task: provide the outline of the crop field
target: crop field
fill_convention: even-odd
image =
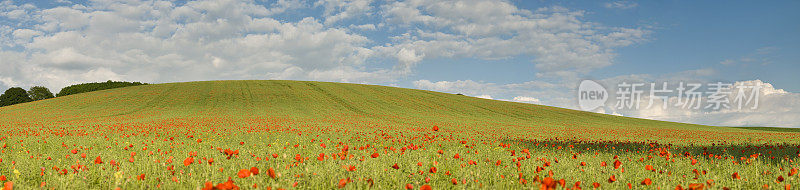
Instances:
[[[6,188],[25,189],[374,189],[726,189],[799,189],[800,133],[788,130],[765,130],[708,126],[628,118],[538,105],[490,100],[452,94],[372,85],[294,81],[209,81],[144,85],[78,94],[0,108],[0,179]]]

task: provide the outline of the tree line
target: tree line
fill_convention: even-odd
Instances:
[[[6,90],[0,97],[0,107],[22,103],[58,97],[87,92],[124,87],[141,85],[145,85],[148,83],[134,82],[114,81],[108,80],[110,81],[103,82],[85,83],[68,86],[61,89],[55,96],[48,88],[41,86],[35,86],[26,91],[26,90],[20,87],[13,87]]]

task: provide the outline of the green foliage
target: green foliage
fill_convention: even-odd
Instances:
[[[88,92],[102,90],[132,86],[142,85],[146,85],[148,83],[135,82],[113,81],[110,80],[105,82],[86,83],[73,85],[62,88],[60,92],[56,96],[60,97],[63,96],[75,94]]]
[[[7,106],[22,103],[33,101],[28,95],[26,91],[23,89],[18,87],[14,87],[5,91],[4,94],[0,95],[0,107],[3,106]]]
[[[47,99],[52,98],[54,98],[54,96],[52,92],[47,88],[42,86],[34,86],[27,92],[30,98],[34,101]]]

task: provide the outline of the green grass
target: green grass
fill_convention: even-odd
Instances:
[[[761,131],[766,131],[785,132],[800,132],[800,128],[788,128],[770,127],[736,127],[736,128],[752,130]]]
[[[367,188],[371,178],[376,189],[400,189],[411,183],[415,189],[426,184],[436,189],[451,188],[519,189],[538,188],[542,183],[533,179],[548,177],[565,180],[567,188],[580,181],[580,188],[590,188],[595,181],[603,188],[626,188],[629,182],[635,187],[674,189],[677,185],[687,188],[690,183],[706,184],[710,178],[714,188],[729,187],[735,189],[769,186],[779,188],[800,183],[797,174],[788,176],[789,169],[797,167],[799,133],[789,130],[758,130],[697,125],[622,117],[537,105],[491,100],[437,92],[370,85],[296,81],[207,81],[136,86],[78,94],[0,108],[0,126],[3,130],[0,175],[4,175],[18,188],[37,188],[45,181],[45,186],[60,189],[148,189],[157,187],[191,189],[202,188],[204,182],[222,183],[230,177],[242,188],[261,187],[315,189],[335,189],[341,179],[351,178],[346,188]],[[262,174],[241,179],[236,176],[238,170],[258,167]],[[182,162],[195,153],[195,159],[214,158],[214,163],[195,163],[185,167]],[[216,148],[239,150],[240,154],[229,159]],[[274,179],[264,174],[269,167],[281,175]],[[611,166],[616,159],[621,161],[624,172]],[[60,175],[53,167],[69,169],[68,175]],[[83,165],[87,169],[75,172],[72,165]],[[653,183],[646,186],[639,183],[649,177]],[[91,163],[99,155],[105,164]],[[333,159],[333,154],[346,155],[346,159]],[[654,166],[656,172],[644,170],[645,165]],[[357,171],[347,171],[343,166],[355,166]],[[612,174],[618,180],[609,184],[608,179]],[[741,175],[741,179],[732,179],[734,171]],[[316,160],[320,153],[325,154],[324,161]],[[303,156],[302,163],[294,159],[295,155]],[[437,167],[437,173],[430,174],[430,167]],[[520,184],[519,173],[528,181]],[[707,173],[695,176],[693,169]],[[145,180],[136,180],[139,174],[145,174]],[[110,160],[121,163],[117,166],[109,165]],[[450,179],[457,179],[459,185],[453,185]],[[390,168],[396,162],[401,169]],[[454,159],[456,152],[464,159]],[[775,182],[780,175],[784,182]]]

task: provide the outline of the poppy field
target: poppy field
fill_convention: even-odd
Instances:
[[[78,94],[0,108],[0,182],[8,189],[367,189],[759,189],[800,189],[800,133],[789,130],[773,131],[707,126],[620,117],[538,105],[499,101],[428,91],[369,85],[296,81],[208,81],[144,85]]]

